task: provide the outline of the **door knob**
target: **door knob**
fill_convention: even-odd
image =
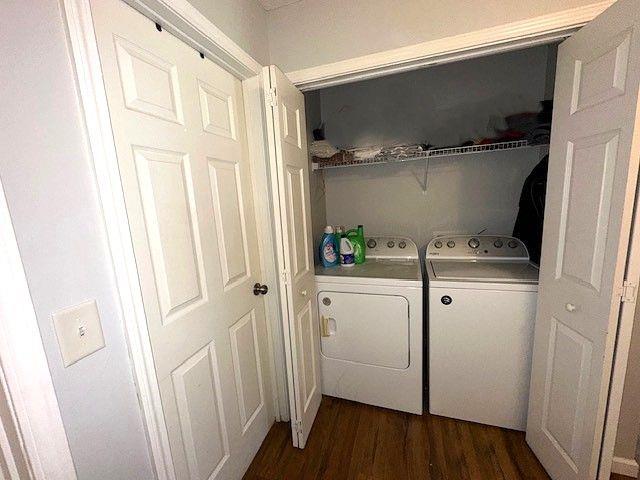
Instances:
[[[256,283],[253,288],[253,291],[254,295],[258,296],[259,295],[263,295],[267,294],[268,290],[268,286],[266,285],[261,285],[260,283]]]
[[[565,309],[569,312],[574,312],[576,310],[576,306],[575,305],[571,303],[567,303],[565,306]]]

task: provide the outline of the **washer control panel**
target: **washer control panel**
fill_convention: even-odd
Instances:
[[[372,236],[365,239],[366,247],[366,257],[368,258],[405,260],[406,259],[418,259],[418,251],[416,243],[409,238],[404,237]]]
[[[515,259],[521,260],[530,258],[527,249],[523,242],[516,238],[508,236],[482,235],[452,235],[454,236],[438,237],[431,240],[426,248],[426,258],[454,259],[471,259],[475,258],[504,260]]]

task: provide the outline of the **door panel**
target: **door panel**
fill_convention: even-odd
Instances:
[[[527,440],[553,479],[596,479],[616,334],[637,178],[640,153],[638,122],[638,92],[640,84],[640,15],[636,0],[621,0],[559,46],[543,240],[527,430]]]
[[[617,133],[606,133],[574,141],[568,143],[565,175],[568,183],[564,188],[561,208],[559,254],[557,263],[562,273],[555,278],[568,277],[568,281],[576,281],[599,292],[601,283],[607,233],[611,205],[618,137]]]
[[[180,124],[184,123],[179,90],[176,65],[166,61],[152,53],[138,47],[134,44],[116,36],[115,40],[122,90],[126,107],[132,110],[147,114]]]
[[[238,163],[209,159],[209,175],[211,186],[219,248],[219,253],[222,263],[223,282],[225,290],[233,287],[235,283],[242,282],[250,275],[248,258],[244,208],[242,200],[241,180]]]
[[[243,432],[248,429],[256,416],[260,411],[264,403],[264,396],[262,384],[262,375],[255,317],[255,312],[251,311],[230,328],[231,343],[234,361],[234,368],[235,380]]]
[[[95,0],[92,8],[122,182],[164,417],[176,479],[240,478],[275,419],[264,395],[267,372],[267,333],[263,299],[252,294],[253,284],[261,281],[241,82],[168,33],[156,31],[154,23],[118,0]]]
[[[297,167],[289,167],[287,169],[287,181],[289,216],[291,224],[291,233],[292,243],[295,247],[293,252],[292,273],[294,280],[298,280],[302,276],[309,272],[310,264],[309,260],[310,254],[308,247],[307,228],[307,212],[305,206],[305,198],[308,192],[305,191],[305,184],[304,169]]]
[[[585,387],[588,381],[587,375],[592,359],[592,342],[556,319],[552,316],[549,357],[547,360],[548,370],[547,374],[548,382],[544,400],[543,420],[545,433],[554,442],[566,461],[571,465],[573,469],[577,469],[575,460],[581,446],[577,434],[577,426],[584,413],[588,392]],[[555,406],[562,405],[561,409]]]
[[[229,458],[229,444],[225,426],[226,420],[219,392],[221,391],[218,366],[216,361],[215,348],[212,343],[196,353],[172,373],[182,439],[186,451],[188,469],[190,478],[204,479],[215,476]]]
[[[194,235],[192,218],[195,211],[193,192],[188,186],[192,179],[188,162],[185,154],[133,147],[148,238],[154,270],[154,277],[157,287],[163,323],[167,323],[179,316],[182,311],[200,300],[207,301],[203,294],[206,289],[202,287],[204,276],[199,236]]]
[[[321,388],[319,347],[320,343],[315,293],[315,278],[313,268],[309,183],[309,166],[306,137],[302,131],[305,121],[303,95],[291,83],[277,67],[272,66],[264,70],[266,91],[275,91],[276,103],[266,107],[272,112],[267,117],[270,134],[270,146],[272,158],[272,174],[277,192],[273,207],[279,209],[282,222],[281,229],[278,233],[282,249],[278,254],[279,268],[283,279],[280,286],[282,304],[287,307],[284,324],[293,443],[296,447],[304,448],[321,400]]]

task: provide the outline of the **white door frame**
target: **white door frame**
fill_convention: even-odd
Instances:
[[[287,77],[302,91],[306,91],[378,77],[417,69],[438,64],[448,63],[500,53],[560,41],[569,36],[594,18],[612,4],[615,0],[605,0],[599,2],[466,33],[407,46],[294,71],[286,72]]]
[[[19,455],[27,464],[29,478],[35,480],[71,480],[77,478],[43,346],[37,321],[2,184],[0,180],[0,386],[6,399],[4,407],[8,409],[14,432],[9,436],[5,429],[8,425],[0,425],[0,453],[9,463]],[[14,464],[14,473],[9,465],[11,479],[17,479],[18,472]]]
[[[115,274],[121,309],[127,335],[127,341],[151,454],[158,479],[170,480],[175,478],[149,335],[140,287],[120,176],[89,0],[62,0],[63,6],[85,121]],[[197,50],[242,80],[247,123],[249,147],[263,278],[263,282],[273,287],[274,294],[265,296],[265,310],[269,335],[269,352],[274,416],[276,420],[289,420],[281,312],[277,291],[277,273],[274,244],[274,218],[271,209],[264,109],[264,95],[262,89],[262,66],[217,28],[185,0],[124,0],[130,5]]]

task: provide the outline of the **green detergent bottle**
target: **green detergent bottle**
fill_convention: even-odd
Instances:
[[[366,252],[366,246],[364,236],[363,225],[358,225],[357,229],[352,229],[346,232],[345,235],[351,242],[354,250],[354,254],[355,264],[361,264],[365,262]]]

